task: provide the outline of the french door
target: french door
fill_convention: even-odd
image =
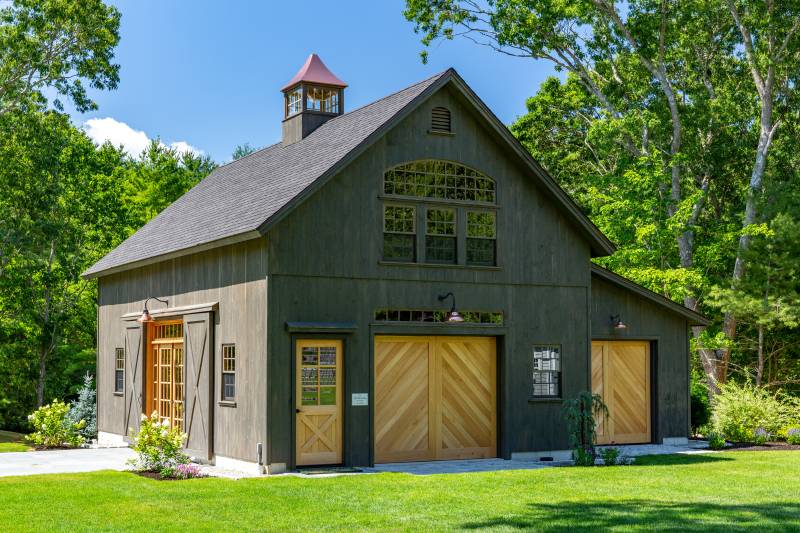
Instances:
[[[156,412],[161,421],[167,421],[171,427],[176,427],[182,430],[184,426],[184,355],[183,326],[182,322],[170,322],[166,323],[155,323],[150,328],[148,383],[147,389],[149,414]]]

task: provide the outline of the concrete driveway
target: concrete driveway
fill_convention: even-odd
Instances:
[[[128,448],[110,448],[92,449],[83,449],[4,453],[0,453],[0,477],[42,474],[86,472],[102,470],[126,470],[126,461],[134,456],[134,452]]]

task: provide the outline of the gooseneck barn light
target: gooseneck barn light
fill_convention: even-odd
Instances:
[[[137,318],[137,322],[142,323],[147,323],[155,321],[150,314],[147,305],[150,300],[154,300],[168,305],[168,301],[155,297],[150,297],[145,300],[143,312],[139,318]]]
[[[451,323],[457,323],[464,322],[464,319],[459,313],[456,309],[456,303],[454,294],[452,292],[446,293],[448,294],[438,296],[438,300],[441,302],[445,300],[449,297],[453,298],[452,299],[452,305],[450,310],[446,316],[446,322]]]
[[[611,315],[611,323],[613,328],[617,330],[623,330],[627,329],[627,325],[622,321],[619,314],[615,315]]]

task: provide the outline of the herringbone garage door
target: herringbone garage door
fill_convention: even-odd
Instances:
[[[376,463],[446,459],[484,458],[496,456],[496,343],[493,337],[375,337],[375,459]]]

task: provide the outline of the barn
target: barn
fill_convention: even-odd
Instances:
[[[313,54],[283,89],[284,107],[281,141],[220,167],[84,273],[98,282],[97,392],[99,441],[106,445],[125,445],[143,413],[155,413],[187,433],[186,450],[197,460],[250,471],[275,473],[310,465],[361,466],[392,462],[501,457],[536,458],[567,453],[568,441],[561,402],[587,389],[603,395],[611,414],[598,430],[601,443],[681,443],[689,434],[689,326],[707,324],[706,318],[594,264],[591,259],[613,254],[614,247],[452,68],[353,111],[345,111],[345,84]]]

